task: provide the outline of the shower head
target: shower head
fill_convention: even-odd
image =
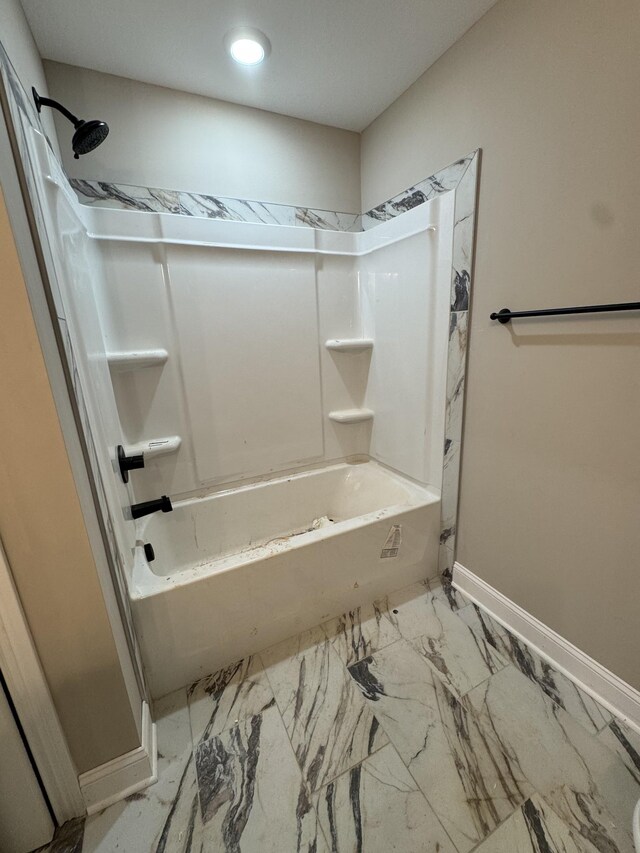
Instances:
[[[100,145],[109,134],[109,127],[105,122],[98,120],[85,121],[78,118],[58,102],[52,99],[39,96],[36,90],[32,88],[33,97],[38,113],[40,113],[42,106],[50,106],[62,113],[75,127],[75,132],[72,139],[72,145],[75,159],[82,155],[90,152]]]
[[[101,144],[109,133],[109,127],[105,122],[97,120],[92,120],[88,121],[80,121],[76,128],[75,132],[72,139],[72,145],[75,159],[78,159],[80,155],[86,154],[93,150]]]

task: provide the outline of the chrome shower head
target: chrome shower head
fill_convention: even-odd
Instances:
[[[86,121],[79,119],[58,102],[52,99],[39,96],[36,90],[32,88],[33,97],[38,113],[40,113],[42,106],[48,106],[56,109],[64,115],[75,127],[75,132],[72,139],[72,145],[75,159],[82,155],[90,152],[100,145],[109,134],[109,127],[105,122],[98,120],[92,120]]]

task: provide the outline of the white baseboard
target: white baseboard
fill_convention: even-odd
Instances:
[[[602,705],[640,734],[640,693],[543,623],[456,561],[453,570],[453,585],[510,631]]]
[[[147,787],[157,781],[157,758],[156,727],[151,718],[148,704],[143,701],[142,714],[142,741],[141,746],[79,776],[79,784],[86,805],[87,813],[91,815],[122,799]]]

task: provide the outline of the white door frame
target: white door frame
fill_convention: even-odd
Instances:
[[[78,774],[69,750],[25,617],[4,550],[0,541],[0,665],[22,728],[58,824],[87,813],[78,782]]]

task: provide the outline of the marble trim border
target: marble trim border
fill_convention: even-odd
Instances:
[[[363,214],[324,210],[182,191],[116,183],[97,180],[70,178],[69,182],[81,203],[93,206],[143,212],[169,213],[175,215],[204,217],[218,220],[281,225],[344,232],[359,232],[370,229],[399,215],[443,193],[456,189],[476,153],[457,161]]]
[[[476,211],[479,177],[480,148],[464,160],[465,168],[459,175],[455,193],[454,217],[447,366],[444,454],[441,509],[440,549],[438,565],[440,575],[452,571],[455,558],[460,474],[461,464],[464,403],[468,349],[469,315],[473,276]]]
[[[145,212],[167,213],[177,215],[202,217],[219,220],[313,228],[324,230],[347,232],[357,232],[361,230],[361,215],[357,213],[348,213],[211,195],[198,193],[121,184],[95,180],[82,180],[70,177],[69,182],[81,203],[106,208]]]
[[[404,213],[442,194],[459,188],[463,178],[471,162],[477,157],[478,151],[474,151],[469,155],[456,161],[379,205],[362,214],[361,219],[361,230],[365,231]]]

